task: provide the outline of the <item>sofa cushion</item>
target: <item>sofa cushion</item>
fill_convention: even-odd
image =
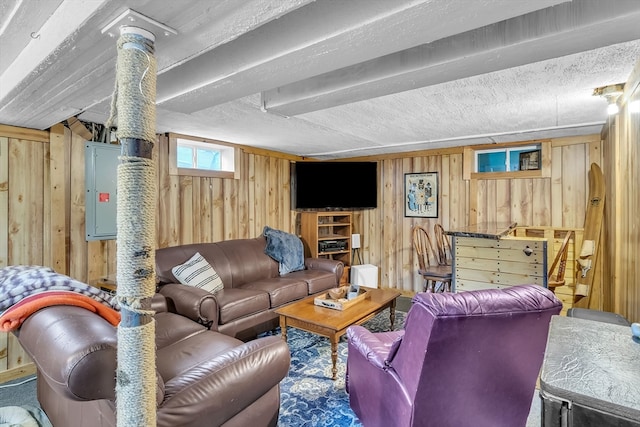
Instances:
[[[179,342],[195,334],[205,331],[206,327],[183,316],[169,312],[159,312],[154,315],[156,335],[156,346],[158,350],[170,344]]]
[[[290,273],[286,278],[293,279],[302,280],[306,282],[308,287],[308,294],[313,294],[327,290],[336,287],[336,274],[332,272],[317,270],[303,270]]]
[[[259,280],[243,285],[240,289],[248,289],[261,291],[267,293],[269,296],[271,308],[278,307],[282,305],[308,296],[308,286],[305,281],[298,279],[290,279],[288,275],[286,278],[283,277]]]
[[[219,324],[224,324],[245,316],[270,309],[270,303],[269,294],[263,291],[249,289],[235,288],[230,289],[224,289],[218,292],[215,297],[218,303],[219,309]]]
[[[282,275],[295,271],[303,270],[305,268],[304,261],[304,248],[301,240],[296,235],[264,226],[263,233],[267,240],[267,244],[265,248],[265,253],[275,260],[279,262],[279,273]]]
[[[168,344],[164,347],[157,350],[156,361],[156,367],[163,379],[165,383],[170,383],[172,379],[195,367],[207,363],[219,355],[227,352],[241,345],[242,341],[232,337],[216,332],[207,330],[188,336],[177,342]]]
[[[183,284],[197,287],[213,293],[217,292],[223,288],[223,283],[218,274],[199,252],[196,252],[189,260],[172,268],[173,275]]]
[[[218,268],[224,268],[220,264],[217,259],[212,264],[220,273],[226,288],[235,288],[247,283],[266,278],[279,276],[278,266],[278,262],[265,254],[266,238],[262,235],[258,237],[250,239],[235,239],[218,242],[210,246],[215,246],[221,250],[225,257],[226,271]],[[204,258],[210,259],[203,251]],[[229,277],[230,282],[227,282],[227,277]]]

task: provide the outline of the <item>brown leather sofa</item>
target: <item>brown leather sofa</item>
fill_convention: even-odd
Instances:
[[[157,249],[155,257],[157,279],[159,283],[159,292],[175,304],[188,306],[192,319],[208,326],[215,331],[244,340],[255,338],[259,334],[273,329],[278,326],[278,317],[274,312],[277,308],[302,298],[319,293],[338,286],[344,269],[342,262],[321,258],[306,258],[304,269],[279,276],[279,263],[265,254],[266,239],[263,235],[252,239],[239,239],[210,243],[190,244]],[[213,294],[194,287],[180,284],[171,271],[173,267],[190,259],[196,252],[200,253],[211,265],[223,281],[224,289]]]
[[[279,382],[287,375],[290,363],[289,349],[281,337],[273,336],[258,339],[245,343],[235,338],[213,331],[189,319],[190,313],[180,313],[180,303],[175,313],[164,297],[156,294],[153,307],[156,313],[157,426],[208,427],[212,426],[243,427],[276,426],[280,403]],[[79,307],[67,306],[51,306],[40,310],[28,317],[16,334],[22,346],[35,362],[38,372],[37,394],[40,404],[55,427],[116,426],[115,413],[116,329],[99,315]]]

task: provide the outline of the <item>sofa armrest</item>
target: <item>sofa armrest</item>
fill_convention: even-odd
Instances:
[[[164,295],[157,293],[152,297],[151,304],[151,309],[157,313],[160,312],[167,312],[169,311],[167,298]]]
[[[195,418],[216,420],[216,425],[224,423],[250,405],[270,390],[279,385],[280,381],[287,375],[290,365],[290,357],[288,345],[278,335],[256,339],[243,344],[194,367],[165,383],[165,398],[158,408],[158,423],[164,425],[190,425]]]
[[[57,305],[40,309],[28,317],[19,330],[15,332],[22,347],[32,358],[38,369],[38,381],[45,381],[50,388],[71,400],[80,401],[108,399],[115,400],[117,357],[117,333],[115,328],[99,315],[80,307]],[[160,374],[156,371],[156,400],[158,404],[164,399],[164,384]]]
[[[213,330],[217,330],[218,318],[218,305],[214,295],[211,293],[202,289],[187,285],[173,284],[162,285],[158,292],[166,297],[170,308],[169,311],[173,311],[190,319],[208,326]]]
[[[103,318],[88,310],[79,307],[59,305],[42,308],[28,317],[16,333],[22,347],[34,361],[38,368],[39,380],[45,380],[56,392],[74,400],[115,399],[116,348],[117,340],[116,329]]]
[[[343,262],[330,259],[326,258],[305,258],[305,268],[312,270],[320,270],[334,273],[337,279],[336,283],[340,283],[344,270],[344,266]]]
[[[347,328],[347,336],[349,344],[365,357],[370,363],[380,369],[386,370],[389,365],[390,360],[393,358],[404,335],[404,330],[388,332],[373,333],[361,326],[355,325]]]

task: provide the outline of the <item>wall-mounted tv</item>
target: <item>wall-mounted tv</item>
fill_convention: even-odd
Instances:
[[[300,162],[292,163],[291,170],[291,192],[293,208],[298,210],[309,209],[338,209],[349,210],[377,208],[377,162],[331,161],[322,162]]]

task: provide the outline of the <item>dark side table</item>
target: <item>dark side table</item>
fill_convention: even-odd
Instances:
[[[581,426],[616,427],[640,427],[640,344],[632,341],[631,327],[573,317],[553,316],[550,327],[540,380],[540,395],[542,399],[542,427],[577,427]]]

